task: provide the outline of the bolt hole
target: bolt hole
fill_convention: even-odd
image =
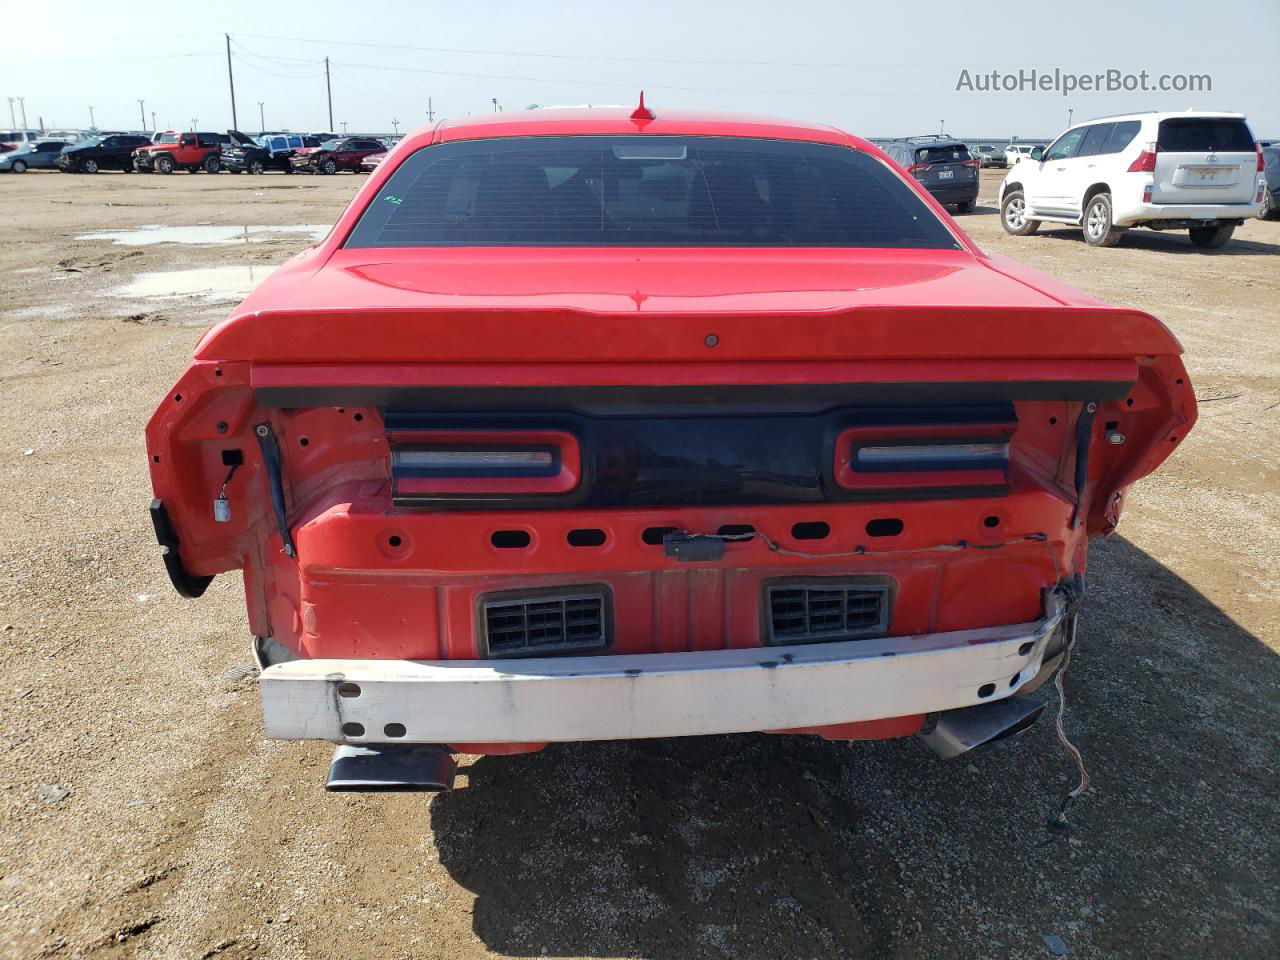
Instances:
[[[992,683],[988,683],[980,686],[977,692],[979,697],[984,699],[990,697],[995,691],[995,684]]]
[[[359,684],[347,681],[339,683],[337,690],[339,696],[346,698],[358,698],[362,692]]]
[[[216,377],[220,377],[223,375],[223,371],[219,368],[220,369],[215,369],[214,373]]]
[[[869,521],[866,525],[865,530],[868,536],[875,537],[892,537],[901,534],[905,528],[902,520],[898,518],[879,518]]]
[[[808,522],[801,522],[794,524],[791,530],[792,537],[797,540],[821,540],[827,538],[830,533],[830,527],[828,523],[820,521],[812,521]]]
[[[153,455],[153,461],[157,463],[160,462],[161,458],[159,455]]]
[[[649,545],[661,546],[665,538],[668,534],[673,534],[679,532],[679,528],[671,526],[657,526],[647,528],[643,531],[642,536],[643,542]]]
[[[491,533],[491,543],[495,548],[504,549],[521,549],[526,548],[531,544],[532,536],[525,530],[499,530]]]
[[[364,419],[364,415],[358,412],[353,414],[353,418],[356,422],[360,422]]]
[[[1175,380],[1177,385],[1181,385],[1185,382],[1180,378]]]
[[[1125,400],[1125,405],[1131,407],[1134,403],[1134,399],[1130,397]]]
[[[993,515],[989,515],[984,518],[983,523],[986,528],[993,528],[999,526],[1000,520],[998,516]]]
[[[340,414],[345,414],[345,408],[337,408],[337,412]]]
[[[365,729],[362,724],[355,722],[347,722],[342,725],[341,731],[345,737],[353,738],[364,737]]]
[[[1048,422],[1052,427],[1052,425],[1056,425],[1057,421],[1057,417],[1050,417],[1048,421]]]
[[[299,438],[299,442],[300,446],[304,447],[308,446],[310,442],[308,438],[304,436]]]
[[[389,723],[384,726],[384,733],[387,737],[394,738],[403,738],[406,734],[406,728],[403,724],[397,723]]]
[[[606,542],[607,538],[605,531],[595,528],[585,528],[570,530],[566,536],[566,540],[571,547],[596,547],[601,546]]]
[[[1034,642],[1029,641],[1020,645],[1017,653],[1021,656],[1026,656],[1030,654],[1034,646]]]
[[[1178,438],[1177,437],[1176,435],[1170,437],[1170,442],[1176,442]]]
[[[174,398],[174,402],[180,402],[184,399],[183,398],[181,394],[175,394]]]
[[[388,545],[393,548],[397,548],[401,546],[403,542],[401,537],[397,535],[392,535],[388,537]]]
[[[727,524],[722,526],[717,530],[717,534],[722,537],[746,538],[755,534],[755,528],[749,524]]]

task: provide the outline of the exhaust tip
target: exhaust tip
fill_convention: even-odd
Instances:
[[[444,747],[432,744],[375,744],[343,744],[335,748],[325,790],[332,792],[441,792],[453,789],[457,763]]]
[[[941,757],[948,759],[1023,732],[1036,722],[1045,709],[1044,703],[1023,698],[1011,698],[1003,700],[942,712],[931,730],[919,734],[920,738]]]

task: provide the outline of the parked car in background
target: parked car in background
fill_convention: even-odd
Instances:
[[[456,753],[511,755],[562,742],[770,731],[848,741],[919,735],[946,757],[1030,726],[1045,704],[1028,696],[1068,658],[1083,597],[1088,543],[1116,529],[1127,488],[1170,456],[1196,419],[1196,403],[1175,336],[1150,314],[1106,305],[1046,275],[981,250],[872,144],[824,125],[658,109],[530,111],[449,121],[404,141],[379,171],[380,189],[360,192],[325,240],[283,265],[199,342],[191,364],[159,404],[145,431],[153,526],[174,588],[194,598],[223,572],[242,575],[267,737],[335,742],[329,789],[448,789]]]
[[[29,169],[53,169],[57,158],[67,144],[59,140],[43,140],[23,144],[12,151],[0,154],[0,172],[24,173]]]
[[[1002,224],[1013,235],[1031,234],[1045,221],[1080,225],[1087,243],[1093,246],[1115,246],[1129,227],[1146,227],[1157,230],[1186,229],[1194,246],[1217,249],[1226,243],[1240,222],[1260,215],[1266,189],[1263,154],[1242,114],[1190,111],[1175,113],[1152,112],[1103,118],[1072,126],[1043,151],[1038,150],[1007,173],[1000,192]]]
[[[1264,166],[1264,188],[1262,204],[1259,216],[1265,219],[1273,219],[1280,215],[1280,147],[1270,146],[1263,146],[1262,151]]]
[[[334,174],[342,170],[360,172],[362,159],[372,154],[386,151],[386,146],[376,139],[351,137],[328,140],[315,147],[300,148],[289,159],[294,170],[315,173]]]
[[[223,149],[221,158],[224,167],[232,173],[260,174],[269,170],[277,170],[292,174],[291,158],[298,149],[319,147],[321,141],[313,137],[296,134],[263,135],[249,143],[240,143]]]
[[[387,154],[385,151],[381,153],[370,154],[362,159],[361,164],[362,172],[371,173],[385,158]]]
[[[1004,148],[1004,154],[1007,168],[1013,166],[1021,160],[1030,158],[1032,153],[1037,147],[1043,148],[1043,144],[1025,143],[1011,144]]]
[[[40,131],[15,129],[0,130],[0,152],[13,150],[25,143],[41,139]]]
[[[212,174],[221,170],[221,153],[225,145],[242,142],[253,145],[253,141],[245,135],[235,131],[227,133],[167,131],[155,143],[143,146],[136,150],[133,156],[135,168],[140,172],[172,173],[178,169],[185,169],[192,173],[202,171]]]
[[[981,167],[993,167],[1004,168],[1009,165],[1002,150],[992,145],[978,145],[974,154],[979,161]]]
[[[149,143],[148,136],[129,134],[112,134],[91,137],[63,149],[55,159],[55,166],[63,172],[97,173],[101,170],[121,170],[125,172],[133,172],[132,154],[135,149]]]
[[[41,138],[43,140],[58,140],[68,144],[76,143],[85,138],[90,133],[88,131],[72,128],[58,128],[45,131]]]
[[[942,135],[926,135],[881,143],[881,148],[919,182],[941,203],[954,205],[958,212],[967,213],[972,209],[979,192],[979,161],[973,157],[964,142]]]

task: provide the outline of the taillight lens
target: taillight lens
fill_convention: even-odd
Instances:
[[[572,493],[581,481],[581,453],[577,438],[570,433],[550,430],[396,430],[389,432],[393,503],[408,504],[445,499],[482,499],[489,501]]]
[[[1265,159],[1260,142],[1255,142],[1256,160],[1256,172],[1265,172]]]
[[[836,441],[834,475],[838,485],[847,490],[868,492],[890,490],[955,488],[1004,487],[1009,483],[1010,469],[1009,448],[1016,422],[1004,422],[852,427],[840,433]]]
[[[932,164],[914,164],[907,167],[907,172],[918,178],[922,173],[927,172],[930,168]]]
[[[1158,144],[1155,142],[1150,142],[1145,145],[1143,150],[1128,168],[1128,172],[1154,172],[1156,164],[1156,156],[1158,149]]]

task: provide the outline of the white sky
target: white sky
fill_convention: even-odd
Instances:
[[[328,126],[322,58],[330,56],[335,128],[389,132],[397,118],[402,132],[424,125],[429,95],[438,117],[492,111],[495,97],[507,111],[534,104],[633,103],[642,87],[650,105],[760,113],[828,122],[867,137],[945,130],[961,136],[1052,136],[1066,126],[1069,107],[1077,119],[1129,111],[1194,107],[1244,111],[1258,136],[1279,136],[1280,0],[1176,0],[1124,3],[1119,0],[901,0],[895,3],[824,0],[647,0],[627,3],[571,0],[435,2],[407,0],[247,0],[132,2],[65,0],[0,0],[0,97],[23,96],[30,125],[87,127],[92,104],[98,128],[139,128],[139,97],[162,128],[226,129],[232,122],[223,33],[232,34],[239,128],[258,131],[261,100],[268,129],[321,130]],[[1105,71],[1211,74],[1212,93],[957,93],[959,73],[1056,68],[1083,74]],[[7,103],[0,99],[0,126],[8,125]]]

